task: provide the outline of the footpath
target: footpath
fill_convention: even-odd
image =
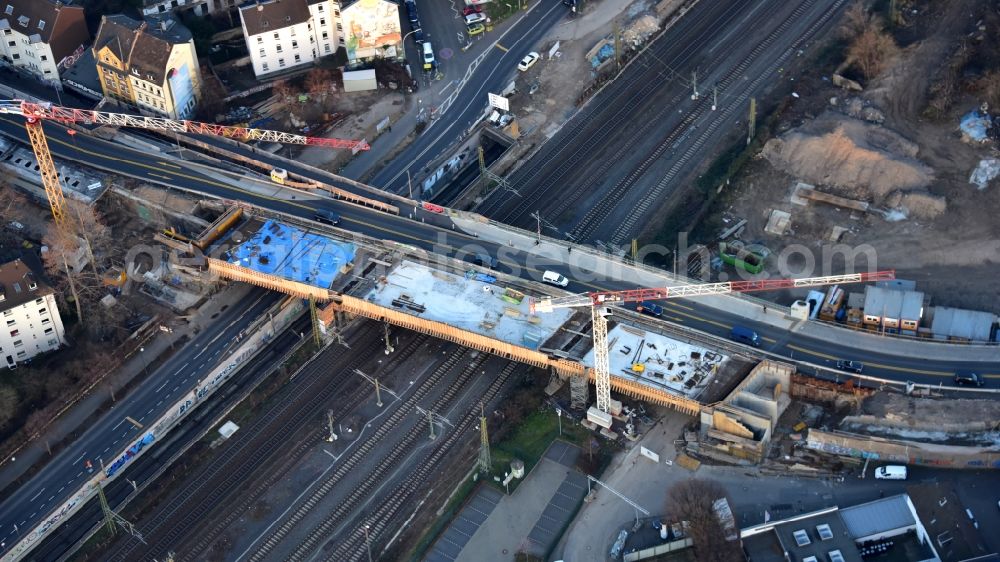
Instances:
[[[840,344],[875,353],[909,357],[920,357],[930,360],[980,362],[1000,361],[1000,347],[984,345],[964,345],[926,340],[918,341],[885,336],[793,319],[789,315],[789,308],[746,295],[700,296],[697,304],[820,341],[836,341]],[[624,259],[583,246],[542,236],[539,242],[536,234],[505,225],[501,227],[476,214],[452,211],[451,218],[457,228],[481,240],[512,248],[528,254],[563,263],[569,268],[573,279],[583,282],[604,279],[626,280],[638,287],[668,287],[689,284],[690,280],[678,278],[666,271],[628,263]]]
[[[210,297],[184,325],[171,328],[170,332],[157,331],[155,336],[142,344],[142,352],[136,352],[125,360],[114,373],[108,376],[90,392],[51,423],[45,430],[44,435],[25,444],[12,455],[0,461],[0,491],[15,482],[37,463],[49,455],[45,443],[58,444],[78,430],[114,396],[118,400],[126,400],[127,396],[122,392],[136,377],[149,371],[151,365],[157,364],[167,351],[173,351],[179,342],[189,341],[202,330],[207,327],[224,308],[238,306],[252,287],[242,284],[232,284],[226,289]]]

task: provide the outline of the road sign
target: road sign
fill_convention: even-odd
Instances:
[[[488,93],[489,102],[489,106],[506,111],[509,111],[509,100],[506,98],[496,94]]]

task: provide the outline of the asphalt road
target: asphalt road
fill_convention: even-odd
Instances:
[[[84,468],[84,462],[89,459],[96,470],[100,470],[100,461],[110,464],[113,460],[111,456],[141,434],[141,430],[127,421],[126,416],[146,425],[156,419],[181,396],[189,391],[215,366],[234,343],[235,335],[244,329],[281,298],[279,294],[256,288],[247,295],[244,306],[233,306],[222,312],[216,320],[148,376],[143,384],[82,432],[76,440],[57,454],[29,480],[0,502],[0,542],[13,547],[21,534],[30,530],[44,517],[76,491],[90,475]]]
[[[537,44],[554,25],[568,14],[568,9],[559,2],[550,1],[536,2],[526,13],[524,20],[502,32],[498,37],[488,36],[483,40],[489,42],[476,68],[462,86],[460,92],[451,106],[438,120],[432,122],[425,131],[373,178],[370,185],[401,194],[406,191],[406,171],[410,171],[413,177],[420,175],[423,167],[454,145],[483,113],[488,105],[487,93],[501,91],[517,73],[517,63],[528,53],[537,49]],[[449,80],[460,80],[466,71],[460,58],[453,64],[458,72],[449,68],[449,61],[444,61],[446,75]],[[434,26],[440,25],[441,14],[437,8]],[[446,30],[435,35],[444,35],[446,43],[452,41]],[[462,30],[456,24],[447,27]],[[440,46],[435,44],[440,59]],[[432,43],[437,43],[433,36]]]
[[[279,199],[184,170],[180,166],[116,144],[79,134],[70,139],[60,126],[47,126],[50,148],[58,158],[82,159],[93,166],[150,181],[165,183],[224,198],[242,200],[254,205],[309,219],[317,208],[333,210],[342,216],[341,228],[381,239],[398,241],[426,251],[469,261],[480,251],[502,256],[500,271],[539,280],[543,271],[551,269],[573,279],[573,272],[566,264],[552,260],[546,261],[522,252],[401,216],[392,216],[332,200],[302,202]],[[950,384],[950,378],[957,368],[972,369],[995,381],[1000,378],[1000,348],[996,352],[997,360],[988,362],[935,361],[894,353],[890,338],[879,351],[858,349],[837,343],[835,339],[815,339],[796,332],[788,332],[727,312],[701,305],[695,300],[680,300],[665,303],[664,320],[726,338],[733,326],[740,325],[756,330],[763,340],[762,349],[784,356],[832,366],[838,358],[865,362],[865,374],[891,379],[933,384]],[[635,288],[634,283],[624,277],[580,283],[571,282],[567,290],[577,292],[597,290],[621,290]],[[0,118],[0,132],[24,138],[21,126],[10,119]],[[421,217],[434,218],[424,212]]]

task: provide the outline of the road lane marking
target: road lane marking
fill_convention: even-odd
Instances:
[[[717,326],[727,330],[730,330],[732,327],[723,323],[712,320],[707,319],[693,314],[689,314],[684,312],[679,311],[675,311],[677,314],[702,322]]]
[[[83,452],[80,457],[71,464],[75,464],[79,462],[85,458],[86,454],[86,452]]]
[[[162,165],[178,169],[183,169],[179,166],[175,164],[163,161],[158,161],[159,164]]]
[[[36,499],[44,492],[45,488],[43,487],[36,493],[37,494],[30,499],[29,498],[29,502],[33,501]]]
[[[786,347],[793,350],[810,355],[830,360],[837,360],[838,358],[832,355],[827,354],[815,351],[792,344],[787,344]]]
[[[155,173],[151,172],[146,173],[150,176],[157,177],[168,180],[173,180],[174,178],[160,174]]]
[[[168,384],[169,380],[167,381],[166,381],[159,387],[155,390],[155,392],[159,392],[160,391]]]
[[[111,431],[117,430],[119,426],[120,426],[126,421],[123,419],[111,429],[113,430]]]
[[[773,338],[770,338],[765,336],[761,336],[761,340],[762,339],[767,342],[772,343],[777,343],[777,340]]]

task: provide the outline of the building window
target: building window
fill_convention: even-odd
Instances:
[[[46,61],[48,60],[48,56],[46,55],[41,55],[40,58],[41,61]]]
[[[262,71],[266,71],[265,72],[269,70],[269,66],[267,62],[263,62],[265,63],[262,63]]]
[[[26,351],[22,351],[24,350],[17,352],[17,356],[19,359],[22,358],[26,357]]]
[[[4,316],[11,316],[13,313],[13,311],[11,310],[6,310],[3,312]]]
[[[285,65],[285,59],[283,58],[279,58],[278,63],[279,61],[279,67],[284,67]]]
[[[337,30],[339,31],[343,31],[343,27],[341,23],[339,21],[337,24]]]
[[[323,31],[322,35],[322,39],[326,40],[327,38],[328,40],[328,33],[327,31]]]
[[[17,340],[13,342],[14,347],[19,347],[23,346],[23,341],[21,340]]]
[[[12,57],[15,61],[16,60],[20,59],[20,55],[18,54],[13,54]]]
[[[279,34],[278,32],[274,32],[273,35],[273,39],[278,40],[279,38]]]
[[[39,311],[39,315],[43,315],[47,313],[47,309],[43,307],[44,308],[39,308],[38,313]]]
[[[8,46],[12,47],[16,46],[16,42],[14,41],[9,41],[8,44]]]
[[[50,323],[50,318],[46,317],[44,318],[42,318],[40,322],[41,324],[45,324]]]
[[[7,325],[8,327],[12,326],[16,324],[16,319],[12,319],[7,321]]]
[[[293,49],[297,49],[298,48],[298,44],[297,40],[293,40],[291,46]]]
[[[56,339],[50,339],[49,338],[48,343],[51,346],[55,346],[58,344],[58,340]]]
[[[294,62],[297,63],[301,62],[301,58],[299,54],[294,54]]]
[[[259,51],[259,56],[261,57],[265,57],[266,55],[266,50],[263,48],[262,47]]]
[[[4,35],[10,35],[12,34],[12,30],[6,29],[8,30],[4,30]]]
[[[317,9],[318,9],[319,12],[323,12],[324,10],[324,6],[323,4],[319,4]]]
[[[276,48],[276,50],[279,54],[280,53],[284,50],[283,49],[281,44],[278,44]]]
[[[325,18],[321,18],[319,23],[321,27],[326,25],[326,21]]]
[[[14,14],[13,13],[13,6],[9,4],[8,4],[5,9],[5,14],[10,15]]]
[[[324,51],[327,53],[331,52],[331,48],[330,44],[326,44],[325,47]]]
[[[15,329],[10,331],[10,337],[15,337],[19,335],[19,330],[17,329]]]
[[[52,333],[54,329],[51,327],[45,329],[44,334],[46,334],[47,335]]]
[[[263,39],[261,35],[258,35],[257,38],[257,42],[258,44],[262,44],[263,43]]]
[[[39,30],[44,30],[46,23],[44,20],[39,20],[37,26]]]
[[[336,5],[334,8],[334,15],[337,17],[341,16],[340,15],[340,11],[338,7]]]

